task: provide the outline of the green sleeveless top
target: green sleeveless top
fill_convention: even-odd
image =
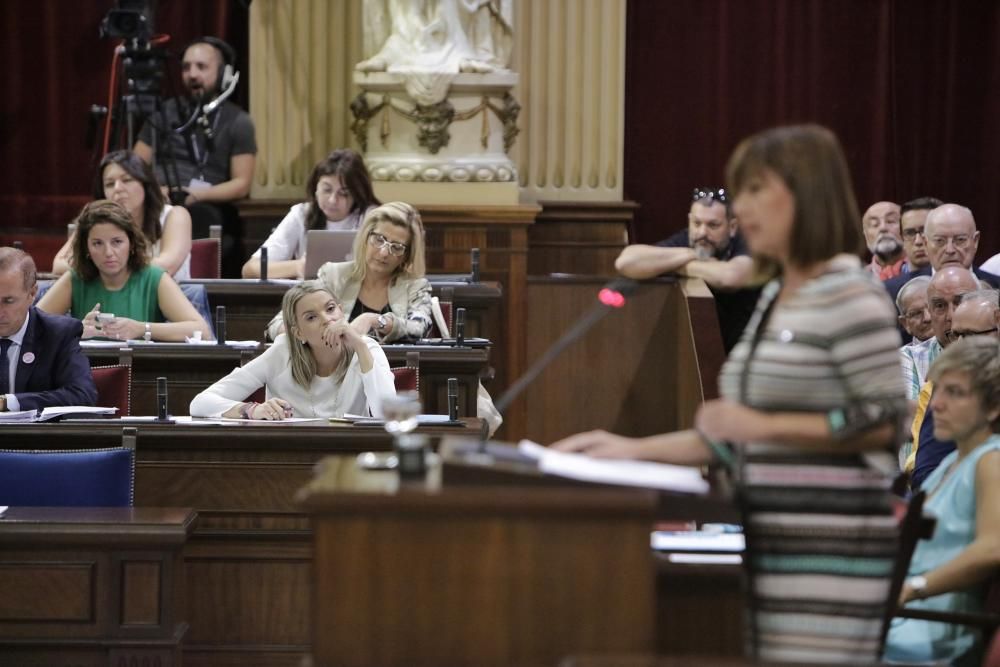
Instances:
[[[165,321],[159,309],[157,291],[160,280],[164,273],[163,269],[153,266],[148,266],[140,271],[132,273],[126,283],[121,289],[114,291],[108,290],[99,278],[85,283],[74,270],[72,274],[71,316],[81,320],[97,303],[101,304],[100,311],[142,322],[161,322]]]

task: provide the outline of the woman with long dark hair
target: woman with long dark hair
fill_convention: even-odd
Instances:
[[[261,247],[268,249],[268,276],[272,278],[303,278],[306,252],[305,243],[307,231],[316,229],[343,230],[359,229],[367,212],[380,203],[374,194],[368,172],[362,157],[352,149],[340,149],[332,152],[315,166],[306,184],[307,201],[294,205]],[[243,278],[260,278],[261,268],[259,248],[244,265],[242,271]]]
[[[104,156],[95,175],[93,190],[94,200],[107,199],[125,207],[147,239],[151,265],[162,268],[177,281],[190,279],[191,217],[184,207],[167,204],[150,165],[133,152],[119,149]],[[69,270],[75,236],[70,237],[54,258],[53,273],[60,275]]]

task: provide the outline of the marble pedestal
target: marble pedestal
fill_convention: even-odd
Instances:
[[[464,73],[454,76],[444,100],[432,106],[418,106],[406,92],[404,74],[382,72],[370,73],[356,72],[353,80],[362,90],[350,105],[355,119],[351,128],[363,150],[377,196],[383,201],[401,200],[416,204],[445,204],[510,205],[518,203],[517,171],[507,153],[515,140],[520,107],[510,93],[519,76],[512,72],[482,74]]]

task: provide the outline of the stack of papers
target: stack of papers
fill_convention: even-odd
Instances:
[[[527,440],[522,440],[518,446],[523,453],[538,460],[539,469],[545,473],[585,481],[609,484],[632,486],[694,494],[707,494],[710,485],[703,478],[699,469],[692,467],[632,460],[599,459],[584,455],[556,451]]]
[[[112,415],[117,412],[117,408],[113,407],[69,406],[49,407],[40,410],[28,410],[0,413],[0,422],[40,422],[54,420],[67,415],[79,415],[83,414],[96,415]]]

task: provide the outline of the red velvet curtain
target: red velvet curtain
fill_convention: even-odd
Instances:
[[[1000,3],[978,3],[950,0],[628,0],[624,194],[642,205],[636,218],[635,240],[651,243],[684,226],[691,188],[722,183],[725,160],[740,138],[767,127],[785,123],[818,122],[836,130],[847,152],[860,209],[879,199],[901,201],[928,194],[971,207],[982,232],[979,262],[1000,250],[1000,187]]]
[[[98,29],[102,19],[116,4],[113,0],[36,0],[0,2],[0,145],[0,208],[3,212],[0,231],[5,236],[23,228],[61,230],[88,198],[94,165],[100,158],[101,147],[88,148],[85,143],[90,105],[107,103],[111,60],[117,40],[99,38]],[[189,40],[203,34],[221,36],[236,47],[242,65],[246,63],[247,25],[247,3],[218,0],[160,0],[155,13],[154,31],[171,35],[167,48],[178,53]],[[169,63],[166,78],[179,87],[179,60]],[[241,94],[245,106],[247,67],[242,67]]]

